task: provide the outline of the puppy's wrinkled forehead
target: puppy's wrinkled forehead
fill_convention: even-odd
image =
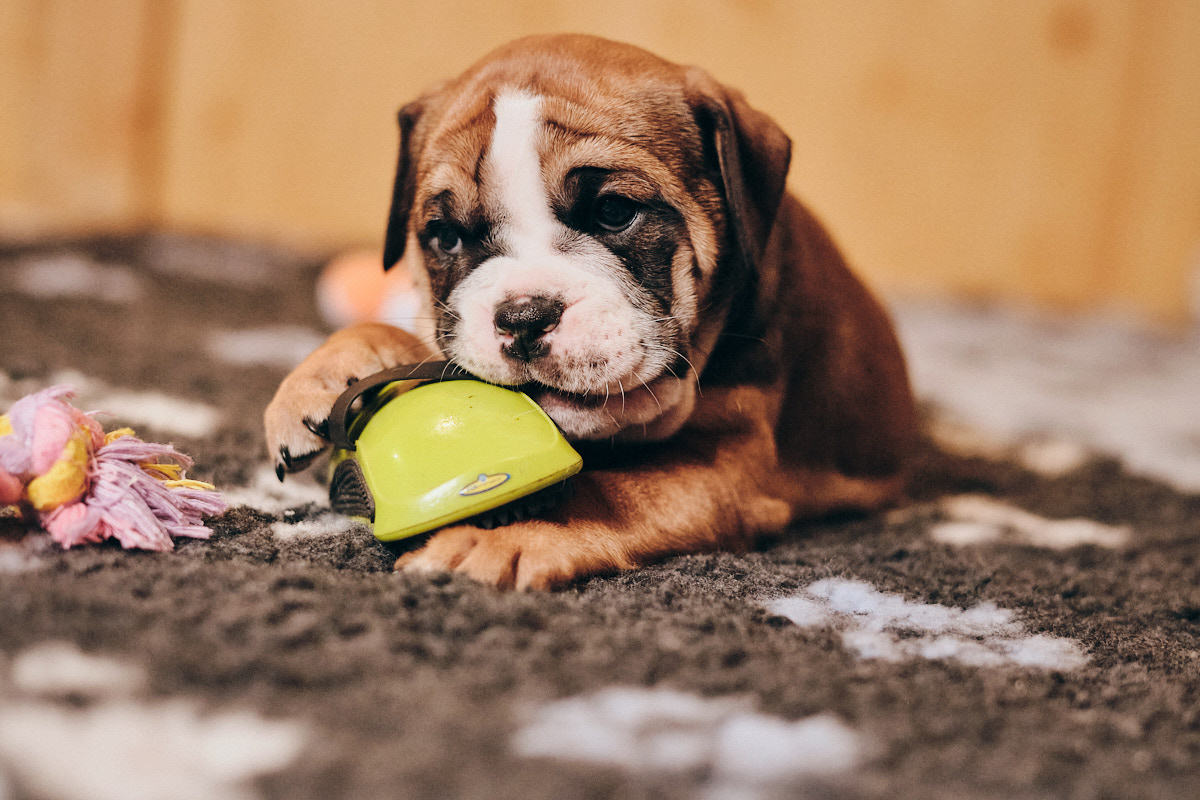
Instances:
[[[529,193],[535,173],[551,204],[573,174],[590,169],[611,176],[610,189],[637,200],[664,202],[683,211],[710,215],[719,202],[706,169],[701,133],[679,81],[650,73],[621,77],[599,65],[576,60],[547,63],[521,58],[517,64],[504,61],[468,75],[443,91],[444,105],[424,137],[426,145],[416,166],[420,177],[415,209],[450,214],[465,224],[481,219],[498,220],[512,213],[512,202],[533,202]]]

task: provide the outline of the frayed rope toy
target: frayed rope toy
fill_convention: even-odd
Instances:
[[[123,547],[162,551],[173,549],[173,537],[208,538],[210,531],[201,523],[204,516],[223,513],[228,506],[212,485],[183,477],[193,461],[170,445],[143,442],[126,427],[106,434],[92,413],[83,413],[65,401],[76,394],[71,386],[56,386],[19,399],[6,415],[0,415],[0,508],[38,522],[63,548],[115,538]]]

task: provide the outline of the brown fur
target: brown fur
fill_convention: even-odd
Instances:
[[[697,318],[691,332],[689,356],[700,380],[694,408],[666,441],[619,446],[582,446],[586,463],[573,500],[547,517],[490,531],[460,525],[442,530],[397,562],[397,569],[452,570],[501,587],[547,588],[596,572],[633,568],[671,554],[748,547],[762,534],[780,531],[794,520],[842,510],[876,510],[900,499],[914,431],[914,411],[902,355],[885,312],[849,270],[829,236],[796,199],[783,195],[790,143],[774,123],[699,70],[677,67],[637,49],[584,37],[550,37],[514,42],[455,81],[407,106],[400,116],[403,136],[386,260],[402,259],[420,282],[427,280],[414,234],[422,204],[445,188],[470,202],[491,122],[487,100],[496,85],[526,86],[545,95],[557,138],[542,160],[550,187],[571,167],[595,159],[631,163],[687,220],[689,261],[676,270],[693,270]],[[321,424],[347,379],[435,354],[415,338],[389,327],[370,323],[339,332],[288,377],[266,413],[267,439],[285,468],[297,466],[323,447]],[[659,98],[653,114],[644,107],[648,94]],[[627,121],[617,137],[612,119]]]

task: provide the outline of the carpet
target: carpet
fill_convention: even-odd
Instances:
[[[57,382],[78,386],[80,408],[107,410],[106,427],[129,423],[147,441],[170,441],[197,461],[191,476],[215,483],[234,507],[210,523],[212,535],[157,554],[94,545],[65,551],[11,519],[0,521],[0,799],[215,798],[1153,798],[1196,796],[1200,778],[1200,334],[1161,334],[1113,319],[1055,319],[1010,309],[910,302],[895,307],[927,423],[909,504],[886,514],[801,524],[749,553],[682,556],[636,572],[593,578],[554,593],[502,593],[455,577],[394,575],[389,553],[362,527],[330,513],[318,473],[276,482],[262,441],[260,415],[285,371],[327,334],[312,298],[319,262],[250,242],[151,234],[0,247],[0,405]]]

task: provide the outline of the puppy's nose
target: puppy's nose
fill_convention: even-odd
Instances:
[[[545,356],[551,347],[544,339],[546,335],[558,326],[564,310],[564,305],[561,301],[553,298],[536,296],[532,297],[520,297],[504,301],[496,306],[494,317],[494,325],[501,339],[501,350],[506,356],[526,362]]]

